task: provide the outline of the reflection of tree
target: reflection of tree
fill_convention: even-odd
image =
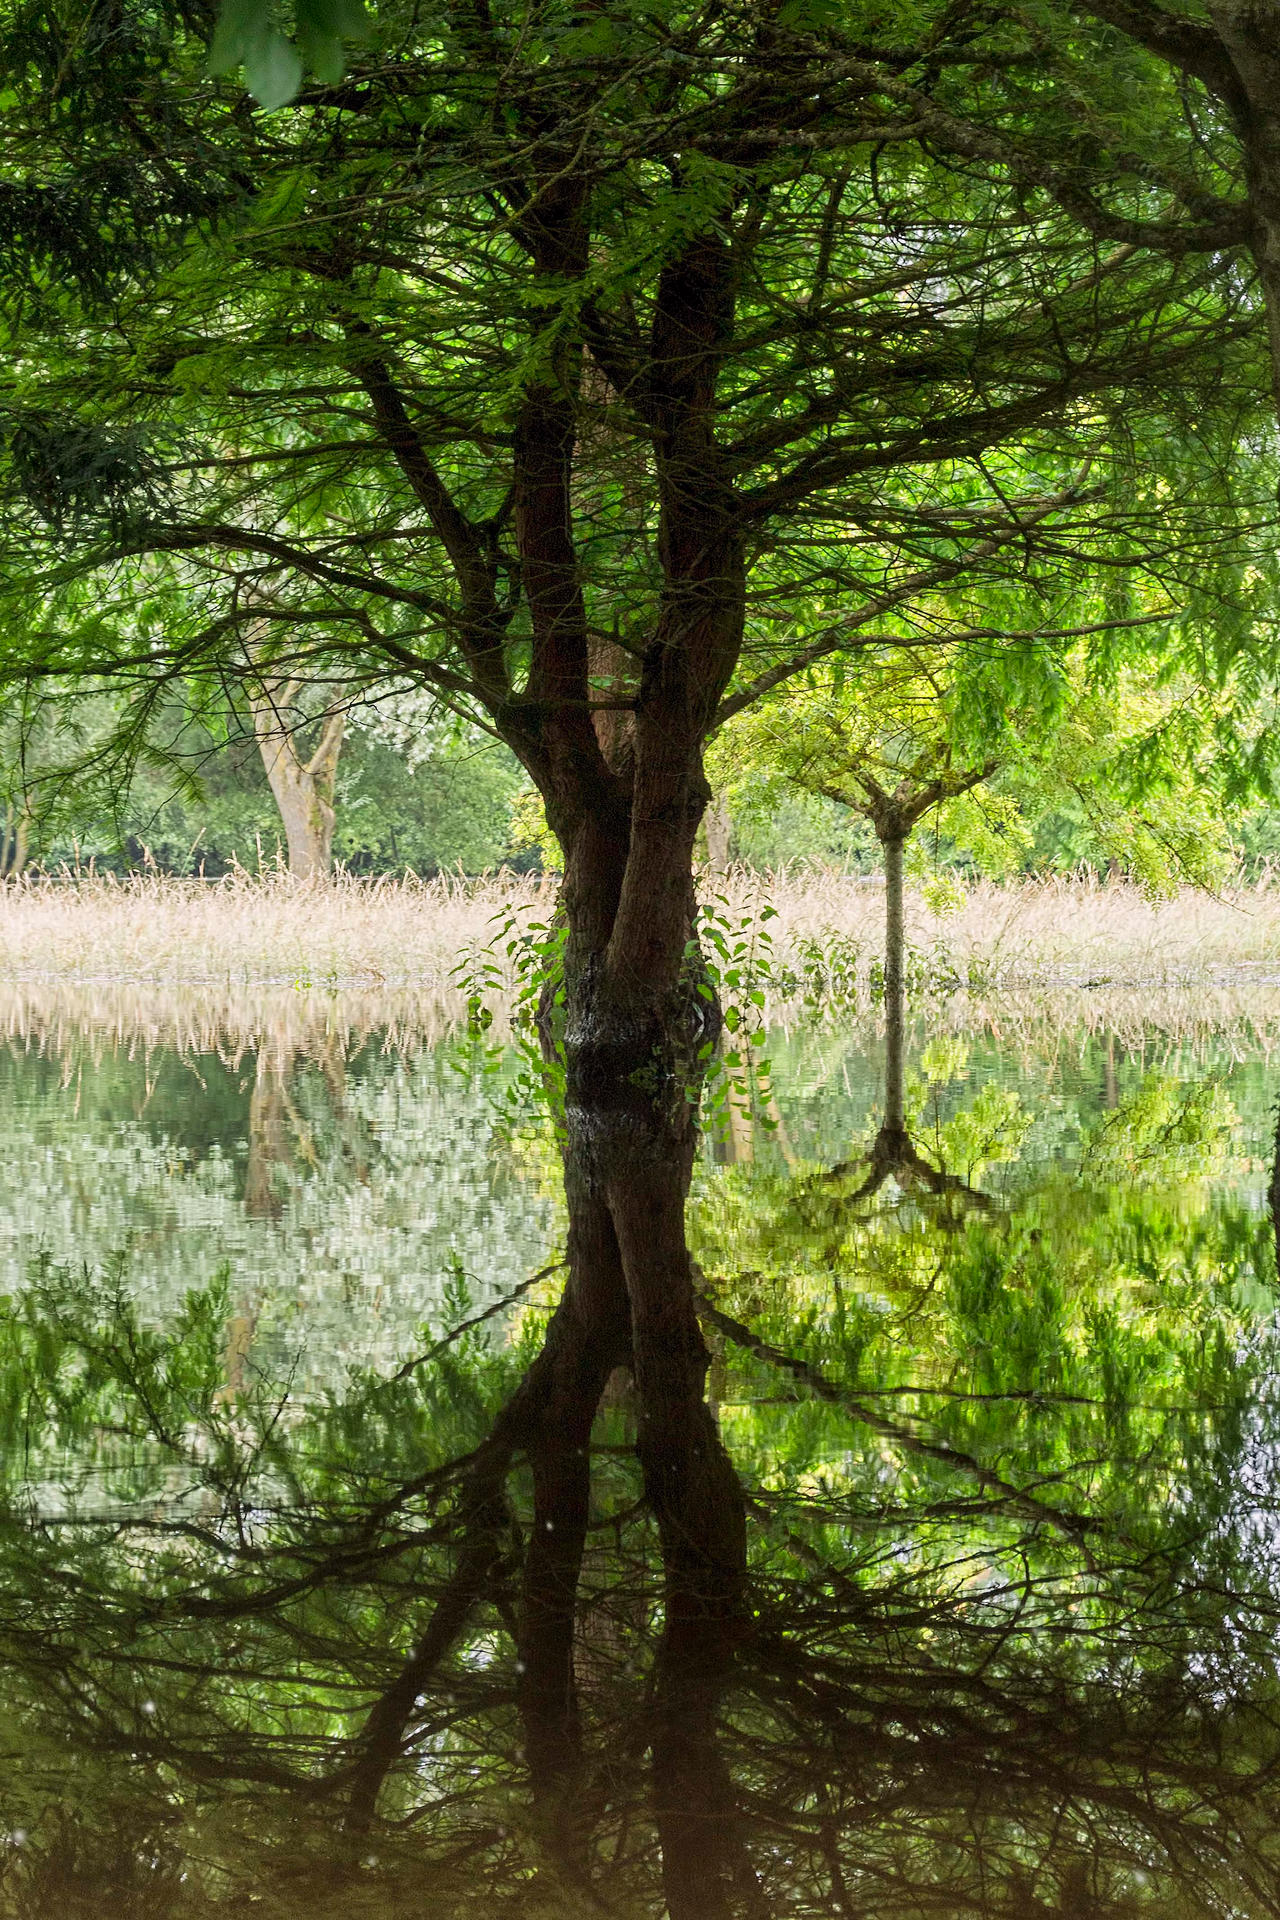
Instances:
[[[339,1032],[327,1027],[314,1034],[306,1047],[296,1035],[264,1032],[259,1036],[253,1084],[250,1092],[243,1199],[244,1213],[253,1220],[280,1221],[287,1205],[281,1177],[298,1163],[316,1163],[315,1125],[326,1127],[337,1136],[326,1143],[329,1152],[355,1161],[357,1177],[367,1177],[362,1170],[367,1149],[358,1129],[354,1137],[346,1110],[346,1040]],[[257,1322],[257,1306],[251,1296],[243,1295],[228,1323],[225,1394],[232,1400],[242,1392]],[[316,1119],[303,1116],[294,1095],[294,1082],[304,1062],[316,1066],[325,1090],[327,1111]]]
[[[292,1158],[288,1085],[296,1056],[293,1050],[285,1054],[273,1046],[259,1046],[249,1108],[247,1153],[244,1186],[244,1208],[249,1217],[273,1220],[281,1217],[285,1202],[276,1180],[276,1169],[288,1166]]]
[[[857,1168],[865,1166],[865,1175],[847,1197],[853,1205],[873,1197],[890,1179],[921,1198],[991,1211],[997,1203],[970,1183],[929,1158],[912,1139],[907,1121],[906,1038],[906,991],[901,924],[902,878],[902,838],[909,829],[909,823],[898,837],[896,867],[886,853],[889,894],[890,937],[884,984],[885,1020],[884,1117],[864,1161],[857,1163],[842,1162],[827,1175],[829,1182],[844,1187]],[[926,797],[919,810],[934,802]]]
[[[934,1163],[916,1146],[905,1126],[898,1128],[883,1125],[878,1129],[868,1154],[860,1161],[840,1163],[825,1176],[827,1184],[847,1183],[851,1175],[865,1167],[867,1171],[857,1186],[846,1194],[852,1205],[871,1198],[892,1178],[899,1187],[921,1198],[942,1201],[959,1201],[963,1206],[984,1212],[996,1211],[999,1202],[961,1177]]]
[[[278,1220],[285,1209],[279,1174],[297,1163],[317,1163],[317,1127],[337,1137],[326,1139],[326,1148],[362,1162],[367,1150],[362,1139],[354,1138],[346,1122],[346,1045],[340,1034],[324,1028],[306,1042],[264,1031],[258,1042],[255,1075],[250,1097],[244,1195],[245,1212],[251,1217]],[[325,1088],[327,1111],[319,1116],[302,1114],[294,1096],[293,1082],[303,1064],[315,1065]]]
[[[119,1282],[53,1276],[0,1314],[3,1707],[25,1762],[0,1778],[6,1822],[30,1837],[0,1861],[0,1892],[19,1913],[76,1913],[85,1887],[117,1888],[121,1911],[205,1920],[249,1897],[274,1916],[577,1914],[752,1920],[823,1914],[1124,1916],[1276,1912],[1275,1566],[1254,1487],[1279,1445],[1263,1330],[1241,1318],[1251,1279],[1272,1269],[1257,1223],[1225,1203],[1188,1224],[1155,1183],[1117,1193],[1051,1181],[1021,1207],[918,1220],[932,1271],[891,1313],[851,1301],[815,1315],[786,1277],[806,1231],[827,1259],[824,1221],[788,1213],[796,1241],[743,1305],[723,1281],[702,1311],[724,1345],[717,1384],[733,1466],[702,1399],[706,1349],[642,1292],[658,1256],[690,1271],[680,1216],[694,1138],[686,1107],[602,1074],[612,1100],[571,1084],[567,1119],[568,1281],[542,1332],[527,1318],[515,1347],[487,1342],[492,1308],[473,1311],[389,1375],[356,1378],[331,1403],[290,1403],[247,1368],[233,1407],[224,1395],[226,1288],[192,1301],[168,1339],[137,1323]],[[332,1081],[292,1059],[285,1085],[306,1125],[339,1124]],[[1109,1117],[1111,1152],[1171,1136],[1167,1107],[1152,1099]],[[604,1390],[621,1362],[636,1380],[627,1396]],[[136,1856],[163,1863],[137,1894]]]
[[[626,1440],[629,1409],[591,1416],[625,1328],[594,1310],[616,1301],[597,1189],[575,1194],[572,1284],[528,1353],[485,1345],[480,1313],[388,1378],[357,1381],[341,1403],[285,1413],[266,1382],[249,1382],[233,1413],[219,1402],[225,1295],[194,1302],[172,1341],[147,1334],[95,1286],[53,1281],[0,1319],[1,1403],[43,1410],[26,1473],[48,1488],[40,1450],[83,1464],[63,1485],[61,1525],[35,1524],[16,1494],[23,1453],[4,1449],[5,1709],[34,1763],[0,1781],[8,1821],[30,1836],[0,1867],[18,1912],[77,1912],[78,1888],[118,1886],[140,1914],[129,1857],[164,1861],[156,1916],[201,1920],[252,1892],[270,1914],[487,1915],[514,1910],[759,1919],[832,1913],[1103,1916],[1275,1912],[1274,1564],[1242,1496],[1280,1438],[1255,1370],[1270,1363],[1231,1305],[1267,1252],[1242,1213],[1207,1216],[1200,1250],[1125,1205],[988,1221],[936,1236],[952,1316],[936,1335],[951,1364],[911,1378],[897,1334],[868,1374],[866,1323],[807,1320],[781,1295],[751,1315],[709,1308],[726,1344],[724,1399],[755,1543],[745,1609],[728,1534],[691,1540],[659,1475],[683,1468],[669,1442],[640,1464]],[[1161,1310],[1108,1326],[1052,1277],[1141,1261]],[[721,1470],[714,1457],[689,1475],[714,1491]]]

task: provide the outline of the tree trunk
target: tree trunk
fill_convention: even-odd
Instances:
[[[319,743],[310,758],[303,761],[296,748],[296,724],[285,718],[296,689],[264,679],[261,692],[250,698],[255,727],[264,767],[284,825],[291,874],[300,879],[325,877],[330,873],[335,822],[334,793],[345,720],[343,711],[332,712],[325,721]]]
[[[885,1103],[883,1129],[895,1134],[905,1132],[904,1055],[905,1047],[905,988],[904,965],[905,944],[903,878],[905,835],[891,835],[882,839],[885,874],[886,929],[884,986],[886,1031]]]
[[[730,866],[732,821],[723,796],[714,794],[704,817],[704,822],[709,866],[713,874],[723,874]]]
[[[30,815],[24,796],[15,809],[12,805],[6,808],[4,831],[0,844],[0,877],[17,879],[22,876],[28,857]]]
[[[697,1632],[732,1643],[740,1629],[745,1573],[744,1498],[703,1395],[709,1356],[699,1322],[684,1220],[696,1138],[696,1108],[706,1043],[719,1033],[719,1009],[697,956],[694,841],[708,797],[701,748],[741,649],[745,598],[744,550],[727,470],[715,442],[715,382],[737,267],[720,231],[694,236],[662,269],[650,334],[650,374],[638,399],[653,449],[663,590],[644,647],[605,648],[589,633],[574,535],[573,463],[582,354],[567,331],[558,337],[554,378],[525,387],[514,434],[513,515],[531,631],[531,662],[521,697],[500,702],[500,727],[538,785],[566,860],[559,912],[566,932],[561,975],[542,1000],[542,1039],[563,1070],[570,1274],[540,1368],[540,1414],[528,1444],[537,1512],[526,1564],[521,1632],[522,1702],[530,1766],[561,1865],[572,1871],[574,1788],[579,1740],[572,1666],[574,1602],[587,1513],[590,1425],[612,1369],[626,1361],[636,1382],[637,1450],[663,1556],[667,1644],[683,1648]],[[520,236],[540,277],[585,273],[589,252],[574,151],[564,152],[521,217]],[[479,625],[471,649],[479,671],[487,658]]]
[[[1252,247],[1266,307],[1274,397],[1280,411],[1280,25],[1274,0],[1210,0],[1208,11],[1235,74],[1239,90],[1230,102],[1240,131],[1253,230]]]

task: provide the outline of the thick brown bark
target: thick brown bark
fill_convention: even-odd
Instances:
[[[1236,85],[1224,88],[1240,131],[1253,230],[1252,247],[1267,310],[1273,389],[1280,410],[1280,13],[1272,0],[1210,0],[1208,12],[1230,64]]]
[[[285,829],[290,872],[298,878],[322,878],[330,873],[335,822],[334,796],[345,718],[341,710],[327,716],[318,745],[305,761],[297,750],[296,722],[288,716],[294,690],[278,682],[266,681],[250,701],[263,765]]]
[[[634,1372],[638,1452],[663,1551],[667,1659],[678,1667],[697,1634],[736,1635],[742,1607],[746,1535],[741,1493],[703,1396],[708,1357],[698,1318],[683,1219],[694,1154],[698,1048],[719,1022],[696,963],[694,840],[708,796],[701,749],[741,649],[744,597],[744,554],[714,432],[716,376],[732,300],[733,255],[719,231],[694,237],[661,273],[643,376],[623,383],[653,452],[662,588],[647,645],[635,655],[589,631],[574,538],[573,464],[583,387],[582,344],[566,327],[552,349],[548,375],[525,388],[513,434],[514,520],[532,647],[525,694],[495,711],[495,721],[538,784],[566,859],[560,908],[567,938],[555,1007],[544,1001],[544,1039],[559,1050],[565,1074],[565,1177],[570,1220],[570,1277],[538,1367],[538,1412],[525,1440],[535,1488],[535,1523],[526,1559],[521,1629],[521,1705],[536,1793],[559,1864],[572,1867],[580,1739],[573,1661],[574,1606],[588,1510],[590,1426],[611,1371],[624,1360]],[[557,284],[584,274],[590,253],[576,155],[546,142],[541,186],[528,194],[517,229],[537,279]],[[601,702],[622,698],[627,712],[598,712]]]

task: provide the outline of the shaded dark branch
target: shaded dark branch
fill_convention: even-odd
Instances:
[[[404,1363],[378,1385],[380,1391],[406,1378],[419,1367],[435,1359],[457,1340],[476,1327],[507,1310],[535,1286],[565,1268],[566,1260],[559,1260],[540,1269],[506,1292],[484,1309],[462,1321],[423,1352]]]
[[[587,301],[582,310],[584,337],[592,358],[620,399],[634,408],[641,419],[648,423],[652,418],[652,397],[649,389],[644,344],[634,324],[624,331],[616,316],[603,314],[597,302]]]
[[[1216,32],[1201,22],[1172,14],[1147,0],[1076,0],[1079,10],[1116,27],[1147,49],[1197,79],[1237,111],[1244,102],[1236,71]]]
[[[490,1588],[504,1556],[509,1520],[504,1487],[513,1447],[498,1440],[474,1466],[464,1489],[462,1519],[463,1535],[458,1564],[425,1629],[393,1682],[371,1708],[360,1736],[358,1757],[349,1772],[350,1792],[346,1825],[357,1835],[368,1830],[384,1780],[401,1751],[404,1733],[421,1691],[460,1634],[472,1612]]]
[[[430,458],[408,414],[404,399],[384,360],[375,351],[361,352],[353,359],[352,369],[368,394],[383,438],[444,546],[460,587],[463,612],[459,641],[478,682],[490,699],[502,699],[510,690],[503,649],[506,617],[497,600],[492,561],[478,532],[454,500]],[[371,339],[368,329],[358,325],[347,330],[358,343]]]
[[[1020,178],[1047,191],[1081,225],[1096,236],[1167,252],[1212,251],[1250,243],[1253,225],[1248,202],[1227,201],[1188,188],[1186,182],[1164,182],[1196,215],[1195,224],[1131,219],[1111,213],[1080,187],[1077,177],[988,127],[980,127],[946,110],[916,87],[869,64],[850,63],[845,72],[914,115],[916,135],[961,157],[1006,168]],[[1201,53],[1217,78],[1212,83],[1235,108],[1245,100],[1233,67],[1216,36],[1202,29]],[[1158,26],[1163,12],[1141,0],[1114,0],[1135,21],[1143,17]],[[1113,0],[1083,0],[1099,16]]]
[[[917,570],[892,587],[868,599],[822,637],[752,680],[747,687],[721,701],[712,724],[716,728],[781,684],[830,654],[851,649],[849,637],[867,622],[895,609],[913,596],[960,575],[1014,543],[1025,539],[1028,531],[1065,506],[1087,498],[1079,486],[1052,497],[1025,502],[1026,512],[1017,512],[996,534],[951,559]],[[860,649],[881,643],[897,645],[913,644],[906,635],[860,637],[853,645]],[[992,629],[980,637],[995,637]]]
[[[205,549],[254,553],[323,583],[395,602],[451,623],[456,622],[456,612],[430,594],[394,584],[377,575],[358,573],[322,560],[313,553],[272,535],[219,523],[166,528],[152,527],[112,549],[111,559],[163,552],[196,552]]]

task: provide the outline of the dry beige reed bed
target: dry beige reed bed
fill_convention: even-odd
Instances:
[[[1280,981],[1280,886],[1235,887],[1216,896],[1188,888],[1169,900],[1154,900],[1127,882],[1074,877],[977,884],[955,911],[934,912],[920,892],[908,889],[906,913],[908,946],[915,952],[918,981],[944,988],[950,976],[981,989],[1027,986],[1148,985],[1200,982]],[[802,975],[825,957],[829,970],[862,978],[883,955],[884,890],[853,876],[820,872],[776,875],[762,887],[746,874],[732,874],[721,891],[740,916],[749,909],[753,892],[762,891],[779,912],[773,928],[776,957]]]
[[[430,1026],[449,1020],[460,1005],[454,969],[482,951],[506,921],[549,920],[554,909],[555,881],[504,874],[475,879],[339,878],[320,884],[238,874],[219,881],[97,876],[0,885],[0,984],[201,986],[225,996],[252,986],[407,994]],[[1280,887],[1235,888],[1217,897],[1189,890],[1168,901],[1153,901],[1128,883],[1073,878],[978,884],[955,912],[934,913],[919,893],[908,894],[907,921],[919,985],[967,984],[979,991],[1046,986],[1280,983]],[[767,924],[775,969],[824,993],[864,987],[883,950],[883,889],[852,876],[814,870],[757,875],[741,869],[704,879],[702,891],[731,941],[758,942],[763,907],[775,910]]]
[[[269,983],[311,991],[358,987],[435,993],[456,999],[450,976],[461,955],[483,944],[511,911],[536,919],[536,905],[554,909],[554,884],[506,874],[474,880],[446,877],[425,881],[410,876],[364,880],[343,874],[327,883],[297,882],[282,874],[255,877],[240,873],[212,882],[157,876],[97,876],[0,886],[0,981],[197,983],[221,989]]]

